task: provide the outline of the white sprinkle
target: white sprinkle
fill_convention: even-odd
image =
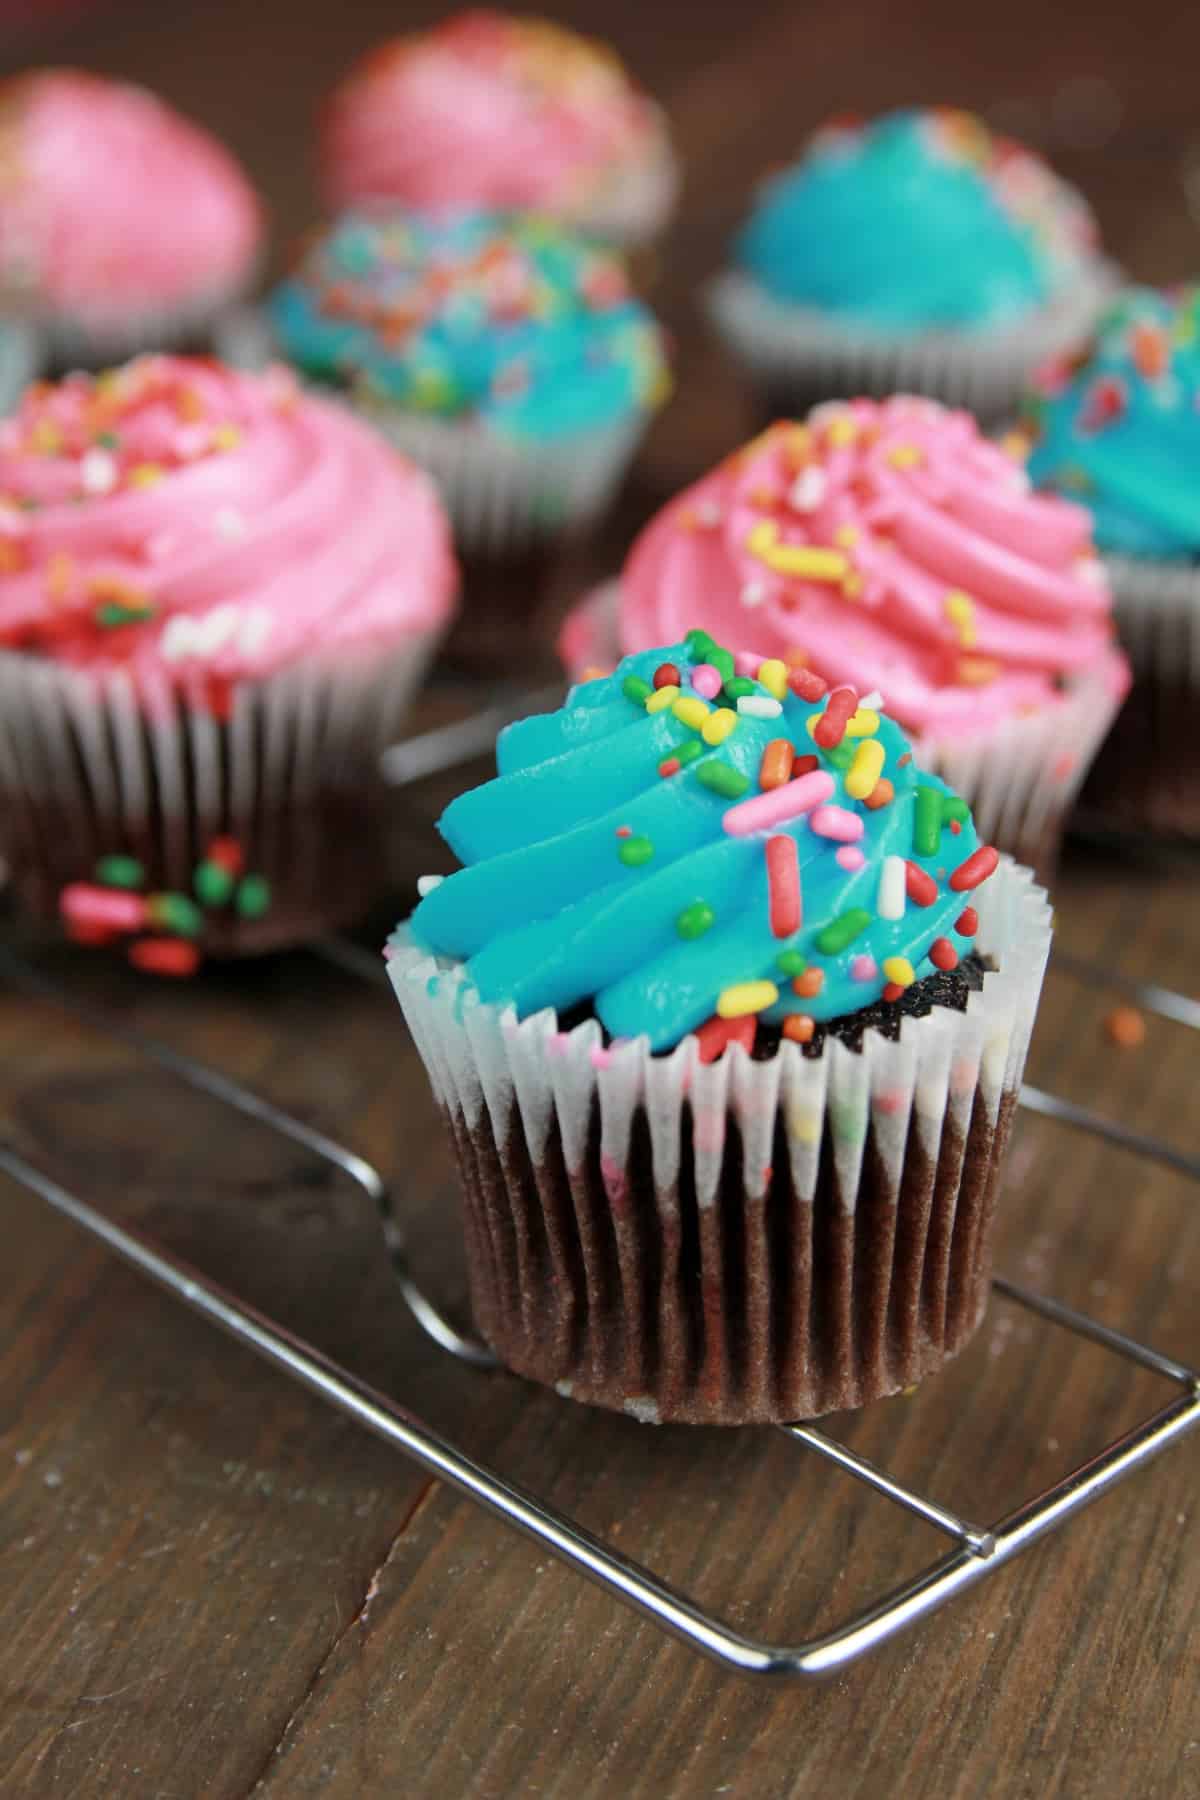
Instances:
[[[240,539],[246,534],[247,528],[244,516],[233,507],[224,507],[217,511],[213,520],[214,529],[219,537],[228,540]]]
[[[713,529],[719,526],[723,521],[724,513],[719,503],[710,499],[697,504],[694,511],[694,518],[697,525],[707,529]]]
[[[176,661],[192,656],[201,657],[212,655],[237,633],[242,622],[242,612],[234,603],[220,605],[201,619],[178,614],[169,619],[159,643],[165,660]]]
[[[882,919],[895,920],[904,918],[906,909],[906,864],[904,858],[895,854],[885,856],[881,870],[875,910]]]
[[[419,896],[423,898],[441,885],[445,878],[444,876],[435,874],[427,874],[419,877],[416,884]]]
[[[90,494],[100,494],[108,492],[116,485],[118,474],[116,460],[102,448],[93,448],[86,452],[80,462],[80,479],[83,492]]]
[[[1102,563],[1098,558],[1089,557],[1079,561],[1076,565],[1076,572],[1081,580],[1088,585],[1097,588],[1104,588],[1107,584],[1107,576]]]
[[[817,465],[810,465],[801,472],[789,490],[788,501],[794,510],[806,513],[814,511],[821,505],[827,490],[827,478],[825,472]]]
[[[737,702],[737,710],[740,715],[761,718],[776,718],[783,712],[780,702],[772,697],[762,696],[741,696]]]
[[[634,1396],[626,1399],[623,1403],[623,1412],[643,1423],[660,1423],[660,1416],[658,1404],[651,1396]]]
[[[882,694],[877,690],[872,690],[870,693],[860,698],[858,704],[859,708],[874,711],[882,710],[884,703]]]
[[[256,606],[247,611],[239,640],[240,648],[244,653],[252,655],[260,649],[271,632],[273,624],[272,616],[266,607]]]
[[[755,608],[763,604],[767,597],[767,589],[765,581],[753,579],[744,584],[740,593],[741,604],[748,608]]]

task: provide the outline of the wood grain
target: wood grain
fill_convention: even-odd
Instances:
[[[758,1690],[713,1671],[334,1417],[91,1248],[22,1190],[1,1183],[0,1224],[0,1771],[4,1793],[39,1796],[689,1795],[1187,1796],[1200,1787],[1196,1691],[1196,1448],[1184,1448],[924,1628],[823,1690]],[[0,979],[0,1128],[52,1173],[156,1236],[746,1628],[786,1638],[830,1622],[932,1556],[933,1537],[772,1434],[651,1430],[576,1409],[507,1378],[471,1375],[428,1346],[398,1304],[366,1202],[330,1172]],[[1025,0],[982,18],[936,0],[902,9],[856,0],[837,10],[780,3],[728,8],[580,0],[555,12],[614,39],[670,106],[690,172],[686,210],[663,256],[656,299],[679,340],[680,385],[595,563],[606,567],[649,506],[736,441],[745,419],[736,381],[701,325],[694,290],[716,261],[754,178],[825,112],[936,97],[977,105],[1039,140],[1094,194],[1115,252],[1153,279],[1191,272],[1197,244],[1180,174],[1191,147],[1200,17],[1181,10],[1152,35],[1127,9],[1071,23]],[[464,1296],[453,1187],[423,1079],[391,1000],[304,953],[210,976],[181,992],[68,950],[38,950],[39,966],[132,1024],[227,1069],[370,1156],[395,1177],[422,1274],[452,1303]],[[848,1443],[975,1517],[993,1519],[1165,1397],[1163,1386],[999,1302],[961,1363],[914,1396],[835,1423]],[[365,0],[353,10],[213,0],[202,9],[114,6],[38,52],[140,76],[222,131],[266,186],[282,244],[310,218],[309,172],[295,150],[330,73],[384,31],[439,9]],[[1002,1266],[1183,1357],[1196,1358],[1200,1217],[1178,1179],[1028,1118],[1015,1143],[1002,1219]],[[1195,1151],[1195,1050],[1184,1028],[1151,1019],[1141,1051],[1116,1051],[1102,1033],[1112,996],[1051,975],[1030,1077]],[[1076,850],[1057,892],[1061,942],[1120,970],[1195,991],[1200,938],[1194,866],[1156,869]],[[447,866],[430,827],[445,796],[483,766],[398,799],[399,913],[420,870]]]

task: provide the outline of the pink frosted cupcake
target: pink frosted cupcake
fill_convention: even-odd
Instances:
[[[0,86],[0,302],[6,311],[29,320],[44,333],[50,358],[60,366],[119,361],[143,349],[206,345],[217,317],[251,284],[263,241],[263,219],[258,199],[235,160],[214,138],[141,88],[70,70],[41,70],[22,75]]]
[[[336,404],[301,394],[287,371],[237,375],[211,362],[150,356],[96,379],[81,375],[31,389],[17,413],[0,424],[0,850],[21,900],[36,914],[62,917],[80,939],[129,942],[134,961],[192,967],[203,949],[225,954],[290,942],[361,911],[381,884],[378,760],[452,613],[456,576],[447,523],[428,479]]]
[[[983,833],[1027,862],[1050,865],[1064,816],[1129,684],[1128,664],[1113,643],[1109,594],[1085,510],[1064,500],[1033,495],[1022,464],[981,436],[971,418],[920,398],[822,405],[802,424],[780,423],[728,459],[660,512],[636,541],[620,578],[591,597],[570,618],[560,644],[570,670],[611,665],[623,654],[675,639],[693,622],[725,640],[752,637],[757,653],[811,669],[814,683],[876,692],[912,737],[918,759],[966,797]]]
[[[663,229],[676,197],[677,173],[663,116],[607,48],[546,21],[477,9],[456,15],[426,32],[398,38],[374,50],[337,86],[326,107],[320,145],[322,187],[329,205],[339,208],[391,203],[435,213],[464,207],[538,211],[626,245],[645,242]]]

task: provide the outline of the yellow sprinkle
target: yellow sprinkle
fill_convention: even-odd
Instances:
[[[16,540],[6,537],[0,537],[0,573],[15,573],[24,567],[24,554],[21,544]]]
[[[46,576],[48,591],[51,601],[61,601],[67,597],[74,580],[74,561],[68,553],[60,551],[52,554],[48,560]]]
[[[774,983],[766,980],[756,980],[733,985],[723,990],[718,997],[717,1012],[721,1018],[735,1018],[757,1013],[774,1004],[778,998],[778,990]]]
[[[855,572],[847,573],[842,584],[842,590],[844,597],[852,601],[860,598],[863,588],[863,581],[861,576]]]
[[[160,465],[152,463],[141,463],[130,469],[127,477],[129,486],[136,488],[147,488],[153,486],[163,478],[165,472]]]
[[[808,426],[799,425],[787,428],[785,443],[785,450],[791,471],[796,474],[811,457],[812,443],[812,433]]]
[[[35,451],[48,455],[56,453],[62,446],[62,435],[60,429],[50,419],[41,419],[33,427],[30,434],[30,442]]]
[[[732,709],[723,707],[713,712],[704,720],[701,731],[702,738],[709,746],[715,746],[724,742],[736,728],[738,723],[738,715]]]
[[[175,397],[175,406],[177,414],[182,421],[189,423],[195,423],[204,417],[204,403],[199,393],[192,387],[184,386],[179,389]]]
[[[830,420],[826,428],[826,434],[829,444],[834,447],[846,447],[854,442],[858,434],[858,428],[853,418],[847,415],[842,415]]]
[[[678,700],[680,693],[679,687],[673,684],[669,684],[655,690],[644,702],[646,712],[652,714],[664,711]]]
[[[230,423],[215,427],[211,436],[211,441],[214,449],[221,450],[232,450],[242,441],[242,431],[237,425]]]
[[[851,765],[845,776],[845,790],[852,799],[864,800],[872,793],[882,772],[885,759],[884,745],[877,738],[867,738],[858,745]]]
[[[852,716],[845,727],[845,735],[849,737],[869,738],[879,731],[880,715],[872,709],[860,707]]]
[[[970,596],[960,590],[951,590],[943,599],[943,610],[947,618],[954,627],[961,647],[965,649],[972,649],[976,643],[975,606]]]
[[[917,445],[897,444],[887,454],[887,460],[894,467],[901,469],[911,468],[920,465],[923,460],[923,453]]]
[[[762,661],[757,671],[757,679],[773,698],[782,701],[787,693],[788,670],[785,661],[772,658]]]
[[[1030,438],[1018,429],[1002,434],[998,441],[999,447],[1017,462],[1025,462],[1031,447]]]
[[[674,717],[690,729],[700,732],[710,712],[710,707],[702,698],[692,695],[685,695],[674,700],[671,709]],[[672,693],[679,694],[678,688],[672,688]]]
[[[883,972],[889,982],[904,987],[911,985],[916,978],[911,962],[906,958],[899,956],[885,958],[882,965]]]
[[[842,547],[848,548],[852,547],[858,542],[861,535],[859,528],[849,524],[844,524],[837,529],[834,535],[835,543]]]
[[[779,527],[773,519],[760,520],[753,528],[746,539],[746,549],[777,572],[813,580],[840,581],[848,571],[847,559],[841,552],[827,547],[786,544],[779,543]]]
[[[999,663],[992,659],[979,657],[961,657],[958,662],[957,673],[958,680],[965,685],[987,685],[1001,673]]]

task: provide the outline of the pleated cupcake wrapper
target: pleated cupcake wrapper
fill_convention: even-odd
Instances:
[[[679,166],[667,142],[664,121],[662,138],[640,166],[625,171],[577,220],[579,228],[620,248],[637,249],[652,243],[664,230],[674,210],[680,186]]]
[[[1040,708],[973,730],[968,736],[910,733],[916,759],[922,767],[941,776],[970,805],[980,837],[1050,873],[1065,818],[1124,698],[1129,677],[1122,658],[1116,651],[1106,654],[1097,667],[1069,678],[1071,683]],[[573,679],[587,666],[609,669],[619,660],[620,581],[615,579],[594,589],[569,616],[558,646]],[[747,617],[747,633],[753,635],[753,613]]]
[[[42,341],[46,363],[58,369],[78,367],[92,369],[117,365],[143,353],[172,351],[210,345],[219,353],[222,322],[257,281],[257,267],[238,280],[176,304],[129,306],[119,315],[87,317],[65,313],[30,313],[30,321]]]
[[[14,409],[25,387],[34,379],[39,367],[40,346],[37,336],[32,327],[22,322],[0,320],[0,416]]]
[[[453,1136],[463,1178],[468,1257],[478,1324],[509,1366],[570,1394],[647,1418],[719,1422],[810,1414],[908,1386],[966,1340],[986,1304],[989,1214],[998,1162],[1027,1050],[1050,941],[1049,906],[1030,873],[1006,859],[977,895],[979,951],[998,964],[961,1014],[944,1008],[903,1022],[897,1043],[868,1031],[858,1054],[829,1037],[815,1059],[785,1039],[773,1057],[756,1063],[738,1045],[706,1065],[691,1034],[671,1054],[651,1057],[644,1039],[604,1047],[595,1020],[562,1033],[552,1009],[518,1022],[513,1011],[481,1002],[463,966],[426,955],[403,927],[389,945],[389,974]],[[970,1192],[970,1223],[954,1236],[960,1197]]]
[[[1082,275],[1050,306],[1016,326],[978,334],[942,332],[889,336],[841,323],[815,311],[774,301],[749,277],[729,270],[709,284],[706,297],[711,319],[734,355],[778,405],[793,385],[806,407],[817,396],[835,399],[917,392],[968,410],[989,421],[1011,416],[1034,368],[1084,342],[1117,285],[1116,270],[1101,263]]]
[[[1104,558],[1112,589],[1114,609],[1121,641],[1131,661],[1136,679],[1156,678],[1174,685],[1200,689],[1200,566],[1196,563],[1110,555]]]
[[[379,841],[364,827],[366,800],[378,780],[378,764],[436,648],[440,633],[425,632],[386,650],[308,659],[292,668],[234,687],[228,720],[215,718],[199,681],[193,694],[121,669],[100,677],[32,656],[0,652],[0,853],[19,894],[34,913],[53,917],[64,884],[91,880],[99,857],[130,852],[146,865],[151,887],[191,893],[194,871],[214,836],[232,835],[244,849],[247,870],[268,876],[274,893],[270,913],[251,924],[213,919],[212,949],[259,947],[297,940],[326,922],[361,911],[381,878]]]

